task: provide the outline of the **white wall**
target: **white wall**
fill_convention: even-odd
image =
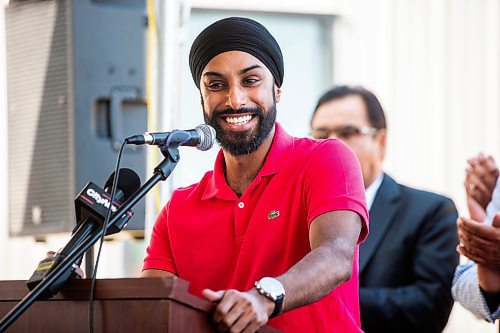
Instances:
[[[354,0],[345,16],[339,19],[335,28],[335,78],[337,82],[360,83],[371,89],[379,96],[388,116],[389,134],[389,147],[386,165],[387,169],[400,180],[410,184],[444,193],[452,197],[460,208],[461,213],[465,214],[464,197],[462,186],[466,159],[481,151],[492,154],[500,161],[500,131],[499,78],[500,44],[499,5],[497,0],[425,0],[409,1],[387,0]]]

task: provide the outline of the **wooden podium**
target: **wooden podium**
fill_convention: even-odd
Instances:
[[[101,279],[96,281],[94,308],[94,329],[95,333],[130,332],[165,332],[190,333],[217,332],[210,319],[210,314],[214,305],[209,302],[188,293],[188,282],[177,278],[128,278],[126,279]],[[68,281],[62,291],[50,299],[36,302],[14,322],[6,332],[10,333],[19,332],[43,333],[48,332],[80,332],[85,333],[89,332],[88,315],[88,297],[91,283],[90,279]],[[28,292],[25,281],[0,281],[0,319],[4,317]],[[269,327],[264,327],[258,332],[265,333],[275,333],[279,331]]]

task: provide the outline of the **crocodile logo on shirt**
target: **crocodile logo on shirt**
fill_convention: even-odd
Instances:
[[[272,210],[268,215],[268,217],[266,217],[270,220],[275,218],[279,216],[280,216],[280,212],[275,210]]]

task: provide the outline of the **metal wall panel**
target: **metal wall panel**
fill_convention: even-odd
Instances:
[[[147,130],[147,116],[145,100],[145,34],[146,26],[144,1],[98,1],[84,0],[66,1],[60,0],[30,1],[11,1],[6,10],[7,64],[9,139],[9,208],[10,234],[14,236],[37,235],[72,230],[75,224],[73,199],[89,180],[102,186],[114,167],[117,154],[117,146],[124,137]],[[145,180],[146,152],[144,148],[125,150],[122,166],[134,169]],[[144,229],[144,203],[135,209],[136,216],[129,225],[130,229]]]
[[[72,213],[72,208],[68,198],[72,197],[71,178],[70,146],[68,144],[70,131],[68,95],[69,91],[68,70],[69,65],[68,50],[67,7],[66,2],[42,1],[24,1],[9,5],[6,15],[8,102],[9,140],[10,231],[12,235],[23,235],[33,233],[43,233],[53,230],[66,230],[70,228],[68,220]]]

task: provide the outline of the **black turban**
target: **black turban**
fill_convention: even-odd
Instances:
[[[251,54],[261,61],[270,71],[274,78],[276,85],[280,87],[283,81],[284,71],[283,57],[278,43],[265,27],[256,21],[247,18],[237,17],[230,17],[218,21],[205,28],[198,36],[193,43],[189,55],[189,63],[193,79],[197,87],[200,88],[200,82],[203,70],[211,59],[220,54],[229,51],[242,51]]]

